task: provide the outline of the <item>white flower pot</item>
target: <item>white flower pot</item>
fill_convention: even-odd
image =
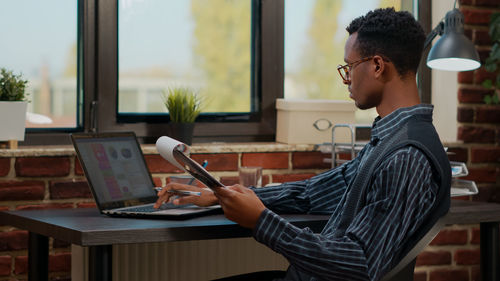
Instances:
[[[26,118],[27,102],[0,101],[0,141],[16,140],[23,141],[25,134],[25,122]]]

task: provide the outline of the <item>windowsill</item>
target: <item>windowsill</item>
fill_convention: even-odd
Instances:
[[[318,151],[316,145],[312,144],[287,144],[271,142],[231,143],[225,143],[217,142],[215,143],[197,143],[190,146],[190,152],[194,154],[209,153],[241,153],[264,152],[288,152],[311,151]],[[0,149],[0,157],[30,157],[53,156],[72,156],[76,154],[74,148],[69,145],[56,145],[52,146],[31,146],[21,147],[17,149]],[[151,144],[141,145],[144,154],[158,154],[155,146]]]

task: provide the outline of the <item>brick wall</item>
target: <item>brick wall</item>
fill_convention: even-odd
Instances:
[[[11,210],[57,208],[83,208],[95,206],[81,167],[73,152],[71,151],[62,156],[20,157],[0,157],[0,210]],[[324,154],[317,152],[299,152],[245,153],[208,153],[192,154],[193,158],[201,163],[206,158],[209,162],[207,169],[227,185],[238,183],[238,166],[263,166],[263,184],[306,179],[328,168],[329,164],[323,163]],[[0,280],[27,280],[27,248],[28,232],[0,224]],[[49,272],[51,280],[71,280],[71,260],[70,245],[50,238],[50,247]],[[156,184],[161,185],[168,182],[168,176],[181,173],[178,169],[164,160],[158,154],[148,154],[144,156]]]
[[[485,95],[491,95],[493,91],[482,87],[481,83],[486,79],[494,79],[496,74],[488,73],[482,66],[479,70],[458,73],[459,89],[457,95],[459,103],[457,111],[458,131],[458,143],[450,144],[450,151],[456,153],[450,157],[451,160],[465,162],[469,170],[469,176],[465,178],[477,182],[479,192],[478,196],[457,198],[463,200],[474,200],[500,203],[500,105],[485,105],[483,99]],[[467,281],[480,280],[479,265],[480,261],[479,240],[479,225],[454,225],[443,230],[417,259],[416,280],[427,281]],[[460,9],[465,17],[465,34],[474,42],[483,62],[488,56],[492,44],[488,34],[489,19],[493,12],[500,12],[500,0],[460,0]]]

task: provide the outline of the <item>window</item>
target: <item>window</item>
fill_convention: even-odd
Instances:
[[[0,32],[0,37],[3,41],[0,45],[0,66],[13,71],[16,75],[21,74],[28,82],[26,91],[29,99],[27,121],[27,128],[62,128],[75,129],[81,126],[81,121],[78,115],[78,106],[79,94],[77,85],[78,61],[78,31],[77,27],[78,19],[78,1],[58,0],[43,1],[33,0],[24,0],[20,1],[2,1],[0,11],[0,23],[3,27]]]
[[[162,91],[169,87],[189,87],[194,89],[204,98],[203,112],[225,113],[230,112],[252,112],[251,85],[252,36],[251,32],[252,20],[252,0],[202,0],[180,1],[148,0],[150,1],[119,1],[118,17],[119,80],[119,114],[136,113],[158,113],[165,112]]]
[[[0,30],[3,42],[0,46],[0,67],[12,68],[16,73],[22,72],[30,81],[31,102],[29,106],[30,112],[49,116],[54,122],[50,124],[30,124],[24,145],[69,143],[68,131],[134,131],[143,142],[154,142],[158,136],[165,134],[168,116],[162,103],[162,90],[169,86],[184,85],[196,88],[212,100],[198,120],[195,129],[195,141],[274,141],[276,122],[275,100],[284,96],[291,98],[307,93],[306,98],[325,98],[323,94],[331,92],[334,98],[344,98],[345,89],[339,83],[335,68],[342,60],[345,35],[343,28],[350,18],[344,15],[356,1],[246,0],[194,0],[172,1],[150,0],[49,0],[45,1],[25,0],[1,2],[0,22],[12,28]],[[336,53],[323,50],[317,54],[327,56],[326,64],[316,67],[306,61],[307,56],[316,55],[309,49],[315,46],[338,48],[330,45],[333,41],[343,47]],[[398,1],[371,0],[380,6],[397,5]],[[334,39],[326,41],[316,35],[309,37],[313,32],[323,32]],[[430,0],[420,0],[423,12],[429,11]],[[402,0],[399,7],[408,10],[409,0]],[[429,30],[430,14],[422,12]],[[357,4],[356,7],[376,7],[376,4]],[[356,10],[351,17],[362,14],[365,10]],[[332,30],[339,30],[341,35],[333,35]],[[285,42],[285,20],[287,25]],[[325,31],[323,27],[333,27]]]
[[[197,122],[194,134],[195,141],[273,141],[276,123],[275,99],[282,96],[282,86],[277,81],[282,81],[283,27],[283,1],[244,0],[174,1],[138,0],[121,0],[117,1],[95,1],[99,11],[97,18],[97,53],[95,89],[95,124],[98,131],[132,130],[145,141],[150,142],[166,132],[168,117],[162,104],[162,90],[169,86],[189,86],[200,90],[201,94],[207,97],[209,103]]]
[[[395,7],[396,11],[402,9],[412,11],[412,1],[398,0],[367,0],[353,1],[345,0],[341,1],[321,0],[312,1],[292,0],[285,0],[285,65],[284,96],[288,99],[321,99],[350,100],[347,88],[342,82],[336,70],[337,65],[344,64],[344,46],[348,36],[345,27],[355,18],[365,14],[369,11],[381,7]],[[357,110],[356,119],[357,123],[371,123],[376,115],[375,109],[367,111]]]

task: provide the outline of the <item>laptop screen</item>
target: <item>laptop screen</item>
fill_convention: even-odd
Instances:
[[[154,185],[147,167],[141,150],[133,133],[118,133],[114,134],[90,135],[86,134],[82,135],[74,134],[72,137],[81,164],[84,169],[95,198],[100,208],[113,208],[138,204],[142,202],[149,202],[151,197],[156,197],[156,193],[153,189]]]

